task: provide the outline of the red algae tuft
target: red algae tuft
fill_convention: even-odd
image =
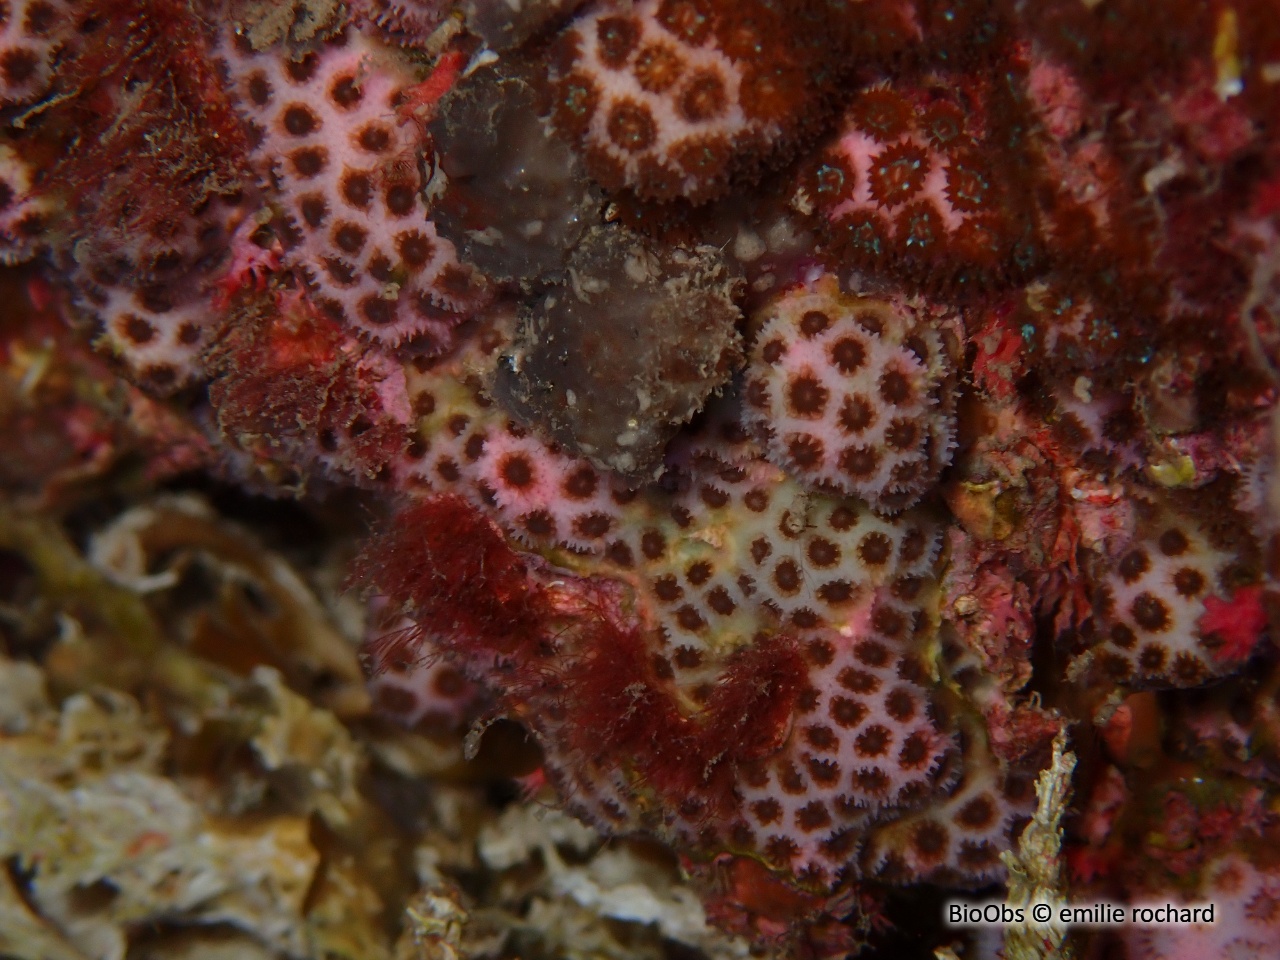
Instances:
[[[448,495],[421,501],[395,515],[385,535],[356,561],[356,567],[389,601],[421,623],[429,624],[433,635],[463,655],[491,652],[516,658],[543,639],[551,609],[544,589],[529,578],[526,566],[497,528],[464,500]]]

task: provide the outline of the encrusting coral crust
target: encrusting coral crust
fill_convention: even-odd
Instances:
[[[1280,29],[1267,2],[1171,3],[1156,23],[1139,3],[995,0],[593,0],[462,1],[17,0],[0,6],[0,294],[18,304],[0,339],[4,494],[0,572],[34,570],[54,597],[109,583],[111,635],[134,632],[166,684],[195,684],[188,658],[207,658],[248,681],[243,696],[305,714],[266,667],[300,687],[307,673],[270,661],[283,623],[316,627],[345,711],[417,727],[473,753],[518,724],[537,751],[502,771],[614,838],[645,835],[675,849],[714,923],[764,949],[806,958],[848,955],[870,941],[892,953],[891,918],[929,883],[959,889],[1003,882],[1007,854],[1034,807],[1034,781],[1071,725],[1080,808],[1046,872],[1072,896],[1124,896],[1144,869],[1144,895],[1219,894],[1245,940],[1188,938],[1215,956],[1274,947],[1276,656],[1271,640],[1280,571],[1275,404],[1280,375]],[[237,559],[191,510],[140,504],[161,483],[358,506],[327,548],[367,592],[346,633],[363,638],[367,690],[300,582]],[[187,618],[189,651],[164,653],[147,606],[197,567],[220,570],[215,594],[238,613]],[[461,951],[458,891],[432,881],[412,922],[422,941]],[[1118,937],[1134,956],[1180,956],[1186,943],[1132,932],[1084,937],[1098,957]],[[57,872],[21,847],[30,903],[67,907]],[[155,785],[176,843],[193,836],[188,794]],[[543,870],[606,900],[547,840]],[[93,782],[93,800],[135,806],[155,764],[131,787]],[[333,797],[306,839],[288,835],[310,857],[338,829]],[[69,615],[39,669],[56,671],[77,629]],[[25,509],[67,526],[41,553]],[[397,738],[378,761],[405,770],[422,751]],[[110,526],[75,491],[108,485]],[[69,810],[65,785],[40,780],[46,809]],[[938,950],[964,947],[958,933],[929,929]],[[113,371],[78,351],[68,320]],[[276,612],[278,630],[235,630]],[[332,894],[324,879],[294,914]],[[438,796],[416,779],[399,793]]]

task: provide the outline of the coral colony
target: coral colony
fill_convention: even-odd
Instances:
[[[1217,903],[1215,926],[1072,931],[1066,950],[1145,959],[1280,956],[1280,664],[1268,633],[1280,612],[1280,495],[1273,410],[1280,381],[1280,8],[1266,0],[634,0],[351,0],[9,0],[0,6],[0,254],[31,291],[31,316],[56,314],[84,333],[133,392],[207,444],[203,468],[257,496],[309,495],[353,487],[383,513],[350,568],[370,610],[366,658],[378,711],[407,723],[444,712],[480,733],[498,717],[520,723],[542,752],[526,790],[612,836],[650,835],[677,852],[714,924],[779,954],[833,958],[890,942],[909,902],[964,956],[996,956],[1000,935],[945,930],[938,892],[1002,898],[1056,738],[1065,733],[1078,760],[1053,869],[1063,902]]]

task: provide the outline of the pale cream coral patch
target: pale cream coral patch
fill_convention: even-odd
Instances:
[[[950,461],[955,427],[949,362],[938,335],[908,308],[841,293],[834,278],[828,275],[771,301],[759,314],[760,328],[747,373],[747,419],[764,438],[768,457],[806,485],[831,487],[863,499],[880,512],[893,513],[916,502],[937,480],[939,472]]]
[[[450,342],[450,332],[485,296],[483,279],[458,261],[452,243],[438,236],[423,199],[418,152],[423,144],[417,125],[399,111],[415,81],[409,62],[360,34],[339,37],[293,61],[275,50],[256,54],[235,37],[225,38],[221,48],[241,109],[256,129],[255,162],[275,186],[291,238],[283,262],[300,270],[315,290],[318,305],[353,329],[391,345],[415,338],[440,350]]]

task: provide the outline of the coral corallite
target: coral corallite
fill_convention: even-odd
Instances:
[[[1268,0],[1209,5],[1173,0],[1151,24],[1135,0],[862,0],[440,0],[268,3],[258,0],[15,0],[0,7],[0,280],[32,301],[1,327],[16,409],[56,364],[46,325],[59,318],[102,355],[100,382],[72,386],[148,441],[146,470],[121,457],[116,472],[337,508],[347,522],[324,555],[351,565],[372,704],[386,718],[478,750],[499,718],[522,726],[537,752],[504,771],[611,837],[644,836],[673,848],[715,923],[759,949],[801,958],[899,954],[902,920],[939,885],[958,892],[1027,881],[1025,840],[1067,826],[1041,884],[1060,900],[1219,893],[1261,952],[1277,948],[1271,905],[1279,837],[1280,664],[1271,632],[1280,607],[1280,415],[1280,27]],[[1167,936],[1095,932],[1080,955],[1183,956]],[[977,957],[989,939],[931,926],[929,948]],[[70,418],[57,448],[95,450],[98,434]],[[1207,957],[1230,957],[1239,944],[1199,932]],[[1060,755],[1064,737],[1078,746],[1073,782]],[[62,478],[42,494],[49,505],[76,485]],[[77,537],[93,510],[64,510]]]

